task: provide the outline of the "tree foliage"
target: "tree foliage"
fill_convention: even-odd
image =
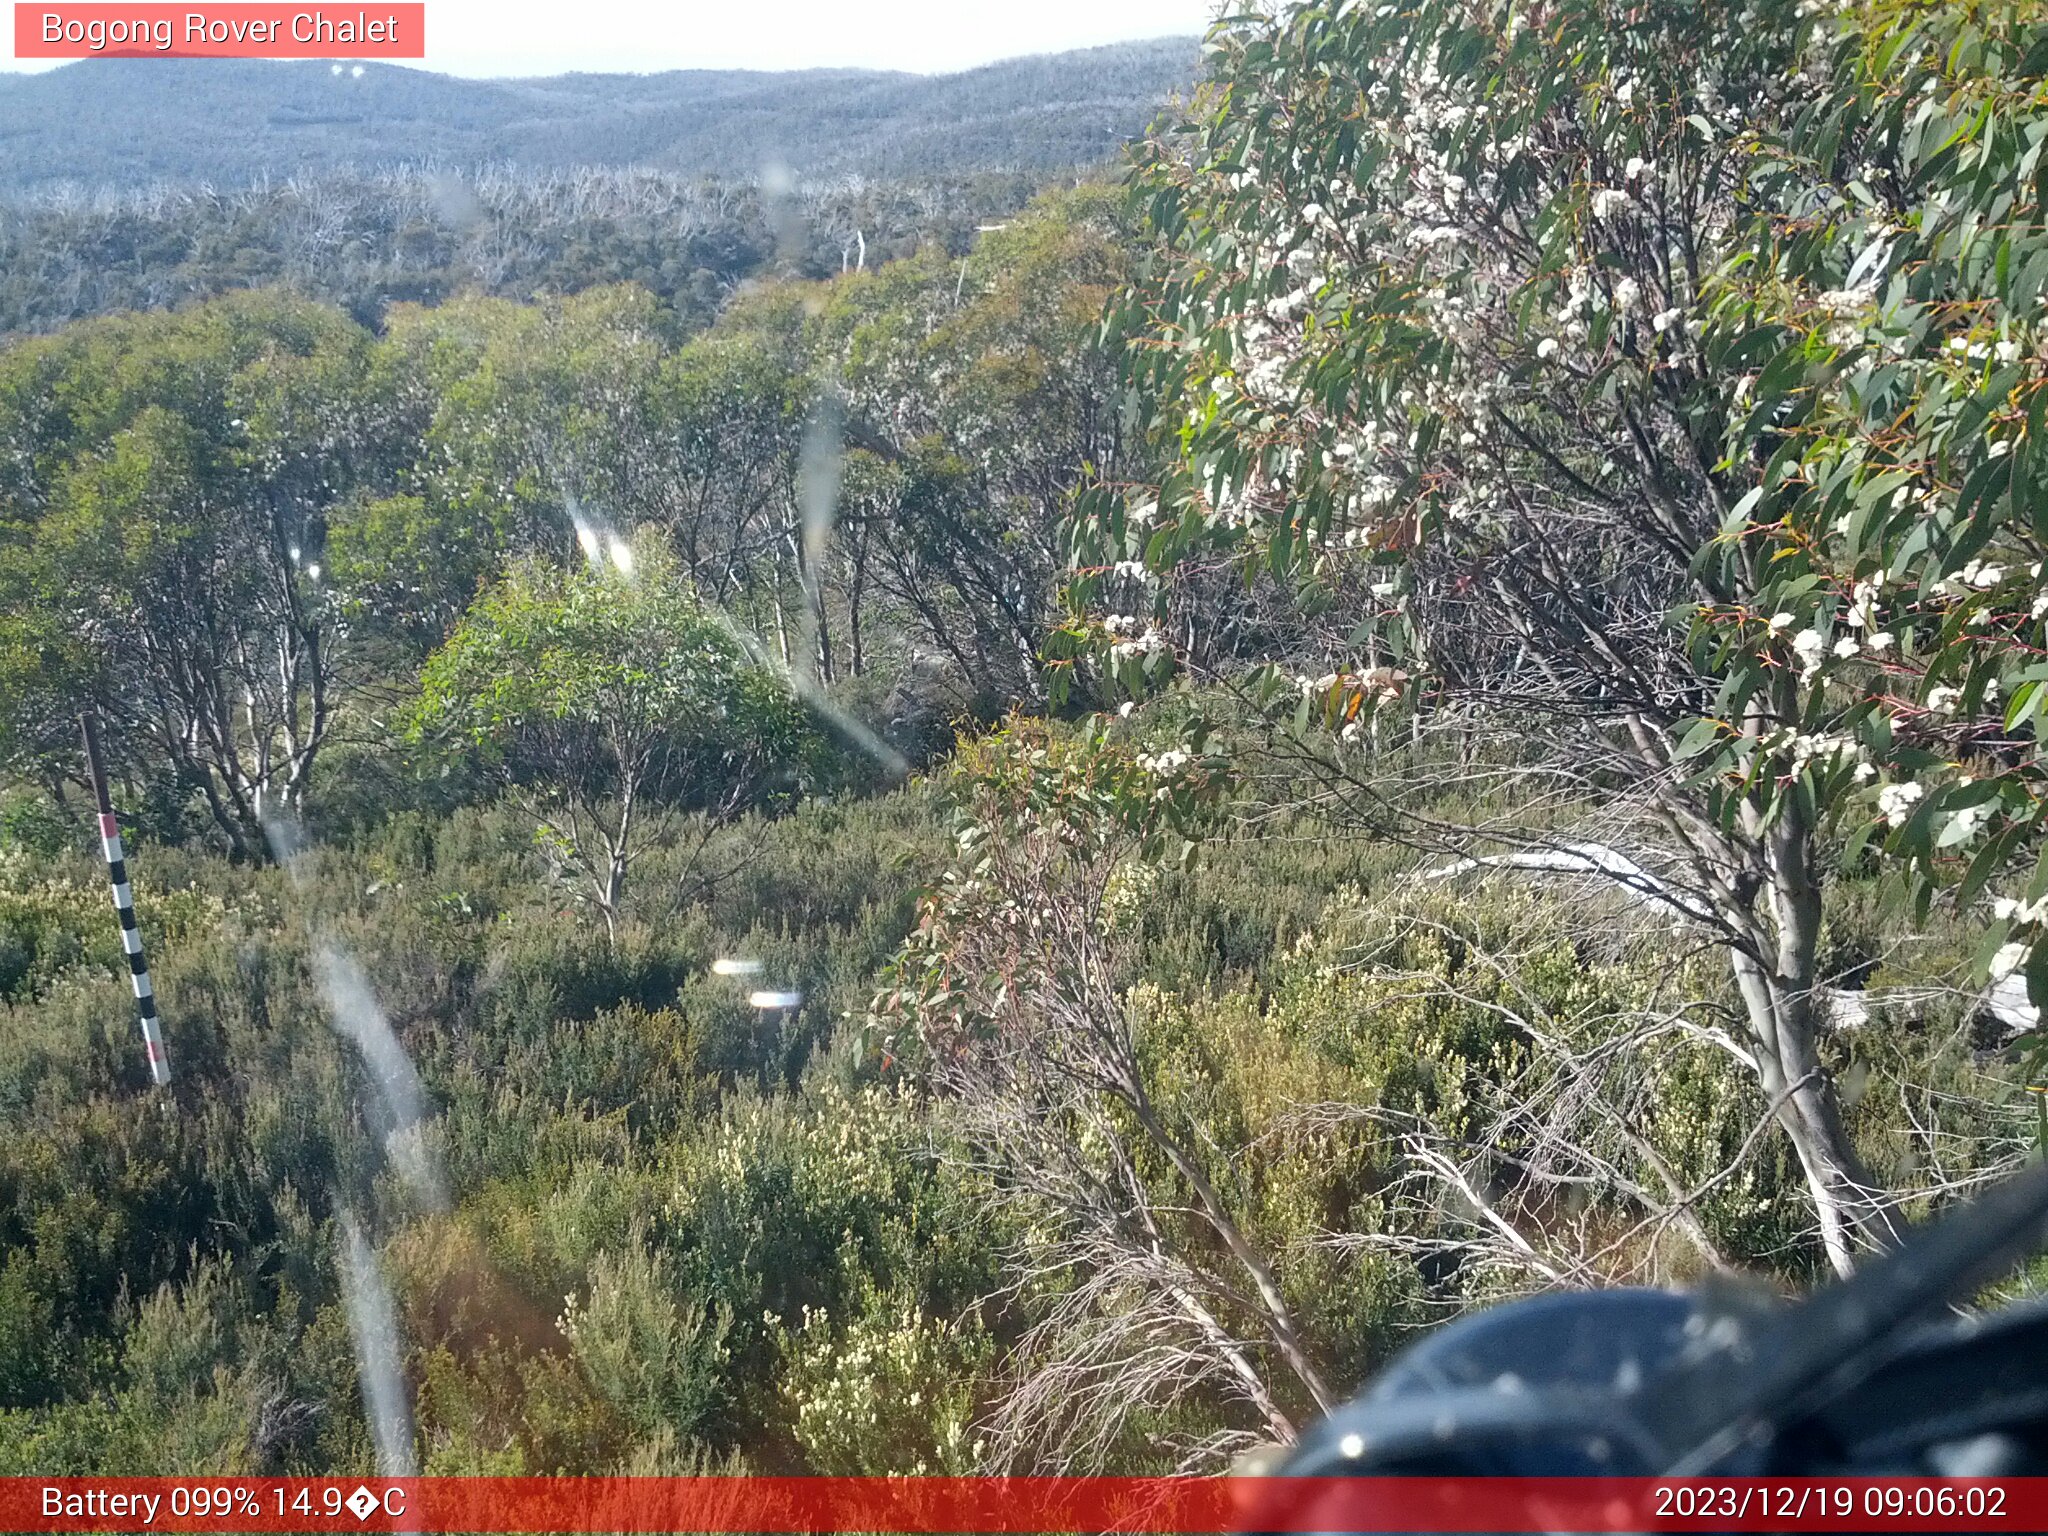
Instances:
[[[1221,34],[1212,107],[1157,144],[1136,192],[1167,247],[1120,312],[1132,375],[1173,458],[1156,493],[1121,498],[1092,521],[1100,559],[1160,574],[1218,557],[1265,569],[1301,592],[1316,666],[1268,669],[1258,690],[1354,748],[1393,700],[1426,722],[1500,737],[1531,779],[1574,784],[1630,816],[1645,856],[1581,864],[1617,877],[1716,931],[1746,998],[1755,1063],[1804,1159],[1837,1265],[1861,1242],[1889,1244],[1894,1225],[1845,1135],[1816,1043],[1828,839],[1849,833],[1852,857],[1877,828],[1926,903],[1935,877],[1963,873],[1967,904],[2029,839],[1992,826],[2007,801],[2031,825],[2031,751],[1999,697],[2024,686],[2027,619],[1985,604],[2039,580],[2011,440],[2031,399],[2030,160],[2032,9],[1618,7],[1590,0],[1532,18],[1521,6],[1449,1],[1396,7],[1296,7]],[[1098,628],[1098,650],[1132,645]]]
[[[21,689],[8,713],[16,765],[48,765],[70,745],[58,722],[90,702],[181,796],[198,793],[238,855],[261,853],[265,816],[300,804],[346,685],[319,556],[328,522],[347,501],[393,474],[389,404],[371,375],[367,338],[347,321],[315,306],[264,295],[185,315],[123,316],[8,352],[1,386],[8,451],[0,604]]]
[[[653,806],[662,803],[727,814],[798,786],[774,778],[802,765],[807,727],[800,706],[780,682],[753,662],[726,622],[702,603],[658,545],[650,539],[636,549],[619,541],[589,573],[565,573],[537,561],[518,566],[482,594],[427,663],[406,729],[412,741],[463,754],[479,754],[533,809],[543,839],[577,869],[614,936],[627,873],[649,837]]]

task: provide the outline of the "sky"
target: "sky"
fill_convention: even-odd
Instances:
[[[946,72],[1012,57],[1136,39],[1201,33],[1213,12],[1216,0],[750,0],[427,0],[427,55],[419,68],[472,77],[557,74],[571,71],[642,72],[689,68],[787,69],[832,66]],[[15,61],[10,52],[0,69],[38,68],[41,61]],[[376,6],[328,5],[337,14]]]

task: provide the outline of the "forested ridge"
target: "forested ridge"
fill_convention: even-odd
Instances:
[[[12,192],[197,183],[229,189],[262,179],[418,167],[463,172],[485,163],[538,172],[625,166],[743,181],[778,163],[797,177],[944,177],[997,169],[1042,173],[1094,168],[1120,144],[1141,134],[1164,101],[1191,85],[1199,60],[1194,38],[1171,38],[1011,60],[945,75],[853,70],[781,71],[689,70],[633,75],[574,74],[527,80],[470,80],[394,65],[333,66],[323,61],[98,59],[0,81],[0,186]]]
[[[705,325],[739,286],[761,277],[822,276],[938,247],[964,257],[978,228],[1013,216],[1039,189],[1088,179],[991,170],[949,178],[839,178],[782,185],[597,167],[544,173],[497,166],[462,173],[396,170],[375,174],[342,173],[227,189],[193,186],[28,196],[0,209],[0,332],[40,332],[92,315],[127,309],[168,308],[252,287],[282,287],[339,307],[374,327],[392,303],[433,303],[466,292],[530,300],[628,281],[660,298],[691,329]]]
[[[1036,190],[1098,176],[1194,76],[1198,49],[1192,39],[1168,39],[1013,60],[941,77],[868,71],[696,71],[479,82],[384,65],[343,68],[322,62],[97,59],[0,86],[0,332],[37,331],[112,309],[166,308],[236,289],[276,284],[332,303],[374,326],[386,304],[478,292],[525,299],[629,280],[663,298],[692,326],[706,323],[737,285],[759,276],[821,276],[939,246],[964,255],[976,228],[1011,217]]]
[[[1240,17],[1211,37],[1204,86],[1106,179],[1044,189],[943,179],[744,199],[638,172],[443,181],[399,172],[163,206],[142,227],[191,237],[222,206],[285,232],[338,218],[355,248],[274,239],[238,281],[168,279],[190,255],[76,262],[73,294],[6,279],[21,329],[0,358],[0,1472],[1204,1471],[1298,1436],[1418,1332],[1474,1306],[1542,1289],[1729,1279],[1789,1292],[1849,1273],[2038,1151],[2048,872],[2041,863],[2048,233],[2041,216],[2048,8],[1884,1],[1721,8],[1414,0]],[[175,1078],[150,1089],[76,740],[82,710],[101,722]],[[91,199],[38,212],[40,250],[130,230]]]

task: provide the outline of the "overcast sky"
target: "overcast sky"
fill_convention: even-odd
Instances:
[[[484,77],[590,71],[653,71],[684,68],[784,69],[827,66],[885,68],[930,72],[958,70],[1008,57],[1175,34],[1196,35],[1205,28],[1216,0],[780,0],[668,0],[427,0],[427,56],[422,66],[438,72]],[[39,67],[10,58],[0,68]]]

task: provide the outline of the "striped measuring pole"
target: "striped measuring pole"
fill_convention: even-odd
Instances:
[[[81,717],[86,755],[97,806],[102,844],[112,886],[112,892],[140,1016],[140,1024],[152,1079],[158,1087],[169,1084],[170,1071],[151,983],[133,905],[133,897],[93,716],[89,713]]]

